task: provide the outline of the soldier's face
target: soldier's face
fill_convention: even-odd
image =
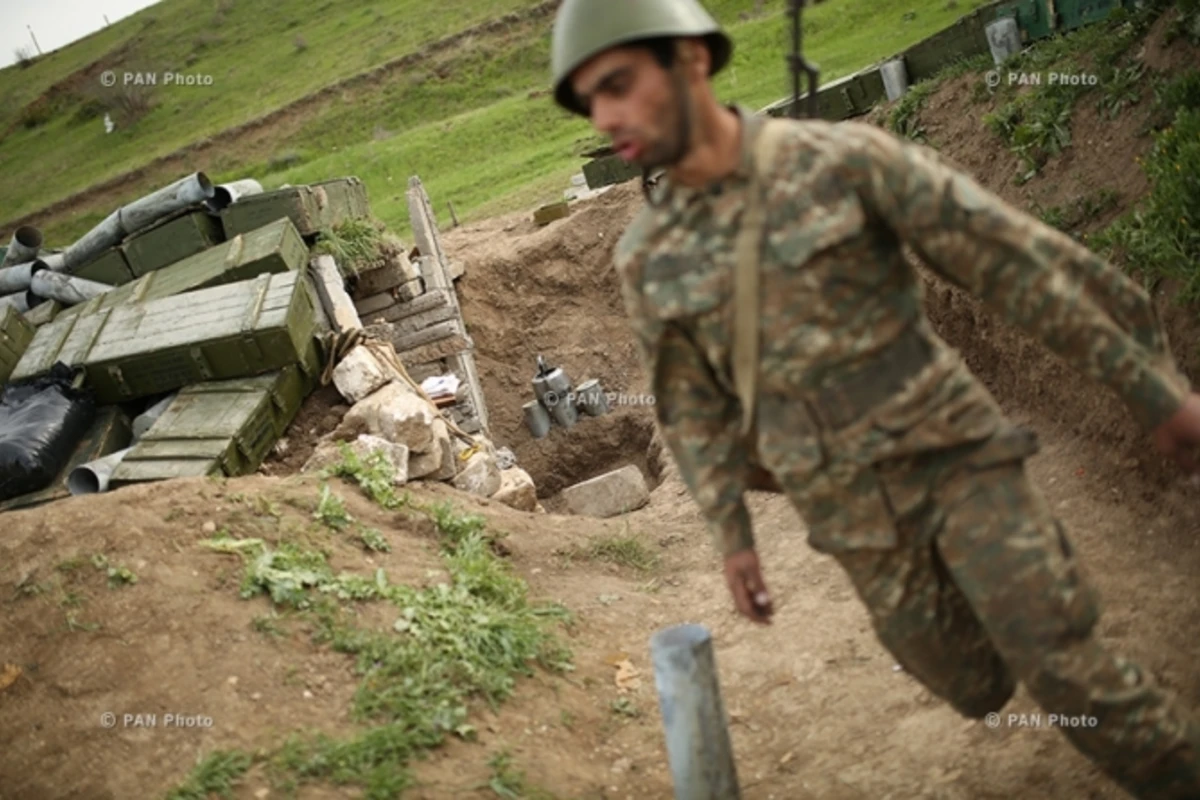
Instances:
[[[590,113],[590,119],[595,129],[608,135],[619,157],[644,169],[652,169],[674,165],[686,155],[686,86],[676,74],[664,69],[646,48],[631,47],[615,49],[598,55],[577,70],[572,80],[574,90]]]

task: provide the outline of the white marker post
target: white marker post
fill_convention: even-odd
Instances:
[[[740,795],[725,711],[721,697],[710,632],[701,625],[690,624],[664,629],[651,638],[651,652],[676,800],[738,800]]]

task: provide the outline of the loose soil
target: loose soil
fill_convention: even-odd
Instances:
[[[760,552],[780,609],[774,626],[759,629],[734,616],[703,523],[653,435],[651,407],[630,406],[534,441],[521,421],[539,353],[578,382],[595,376],[611,391],[641,392],[644,382],[611,271],[611,246],[641,200],[631,184],[577,206],[572,216],[539,230],[521,214],[446,233],[445,249],[468,265],[460,289],[498,444],[511,447],[538,481],[550,508],[560,488],[609,468],[635,462],[658,482],[647,507],[613,521],[523,513],[437,485],[415,485],[421,500],[450,499],[508,533],[509,558],[537,597],[561,601],[578,616],[569,636],[578,670],[568,676],[527,679],[498,713],[479,712],[479,742],[453,742],[419,765],[414,798],[485,798],[489,755],[508,747],[530,783],[564,798],[669,798],[671,793],[647,641],[663,625],[699,621],[712,629],[744,797],[782,800],[1084,798],[1112,800],[1124,796],[1054,731],[987,725],[962,719],[900,671],[872,635],[867,616],[833,561],[806,548],[803,525],[782,497],[751,497]],[[1,694],[0,798],[157,797],[212,748],[264,748],[295,729],[348,730],[349,660],[312,647],[298,630],[276,640],[254,631],[253,619],[270,612],[267,601],[237,599],[238,566],[230,558],[196,550],[205,522],[303,537],[319,485],[312,477],[286,477],[302,460],[303,448],[337,416],[335,396],[312,400],[267,475],[227,482],[189,481],[128,489],[0,516],[1,661],[19,665],[24,674]],[[1156,455],[1116,399],[958,292],[930,279],[928,305],[939,332],[958,348],[1016,421],[1038,429],[1043,446],[1030,471],[1062,520],[1105,602],[1100,639],[1142,665],[1193,708],[1200,703],[1197,580],[1200,564],[1198,493]],[[1013,165],[978,121],[989,105],[972,103],[965,78],[933,94],[920,120],[946,154],[1016,206],[1053,205],[1107,187],[1120,192],[1116,214],[1144,193],[1131,162],[1147,148],[1145,107],[1115,124],[1095,118],[1082,103],[1074,121],[1076,149],[1022,188],[1012,185]],[[422,584],[436,563],[430,531],[399,524],[347,486],[339,489],[351,513],[385,532],[396,551],[371,557],[336,540],[331,546],[335,568],[385,568],[393,579]],[[55,592],[30,595],[16,588],[44,581],[66,557],[97,552],[135,568],[138,584],[111,591],[90,564],[78,573],[83,605],[73,609]],[[662,564],[647,573],[561,554],[600,535],[634,535],[660,555]],[[206,714],[212,728],[174,730],[102,729],[98,716],[105,711]],[[1161,285],[1154,294],[1186,372],[1197,379],[1196,324]],[[642,671],[641,686],[620,694],[613,664],[625,655]],[[251,772],[236,797],[264,798],[262,774]],[[359,796],[325,786],[300,793],[312,799]],[[65,631],[67,611],[103,628]],[[1022,691],[1004,713],[1032,713],[1036,708]],[[1148,39],[1147,62],[1175,57],[1154,50],[1158,29]],[[280,522],[262,511],[273,503],[284,512]]]

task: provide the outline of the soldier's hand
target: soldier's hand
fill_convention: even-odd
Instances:
[[[724,563],[724,574],[738,611],[752,621],[761,624],[769,624],[773,609],[773,605],[762,576],[757,554],[752,548],[734,553],[726,557]]]
[[[1200,463],[1196,460],[1200,452],[1200,394],[1193,393],[1188,396],[1183,405],[1169,420],[1158,427],[1153,433],[1153,440],[1158,449],[1166,455],[1175,459],[1184,469],[1194,473],[1200,473]]]

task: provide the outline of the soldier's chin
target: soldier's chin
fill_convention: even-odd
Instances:
[[[633,164],[642,169],[650,171],[659,170],[666,170],[678,164],[682,156],[672,152],[665,152],[661,149],[656,151],[646,151],[638,157],[634,159]]]

